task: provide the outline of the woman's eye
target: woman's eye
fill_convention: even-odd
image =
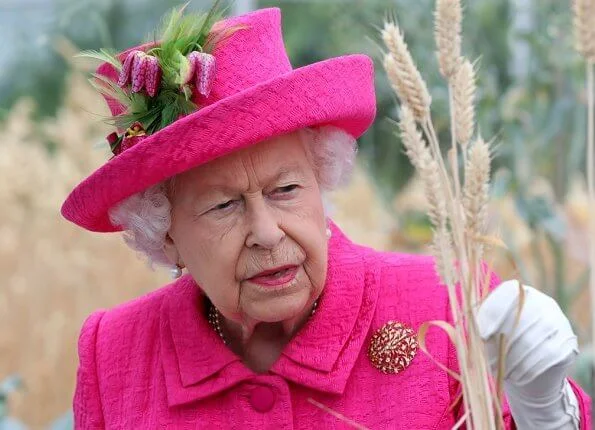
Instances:
[[[234,202],[234,200],[230,200],[223,203],[217,205],[212,209],[215,210],[224,210],[232,206]]]
[[[298,186],[297,184],[292,184],[286,186],[277,188],[276,191],[282,194],[291,192],[291,191],[295,190]]]

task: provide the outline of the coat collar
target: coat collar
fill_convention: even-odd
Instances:
[[[377,265],[366,265],[367,249],[351,243],[333,223],[329,251],[327,280],[316,312],[285,348],[270,372],[307,387],[330,393],[342,393],[368,332],[374,312],[378,295]],[[161,349],[169,406],[178,405],[214,395],[257,375],[242,364],[241,359],[225,346],[211,328],[206,318],[202,293],[191,277],[187,275],[180,279],[162,305],[160,324]]]

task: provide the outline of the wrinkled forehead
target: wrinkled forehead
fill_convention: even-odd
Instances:
[[[188,187],[193,189],[236,188],[246,182],[248,177],[266,182],[297,174],[303,174],[307,171],[312,171],[311,158],[303,134],[299,132],[296,132],[267,140],[227,155],[178,175],[175,179],[175,188],[177,193]]]

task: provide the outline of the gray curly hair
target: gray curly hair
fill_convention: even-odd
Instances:
[[[123,237],[128,246],[146,257],[150,266],[156,265],[169,267],[173,266],[164,253],[164,243],[171,224],[171,204],[169,198],[175,187],[175,177],[131,196],[121,202],[110,210],[109,214],[112,224],[123,228]],[[341,129],[330,126],[302,129],[297,132],[304,143],[307,149],[317,177],[318,182],[323,194],[333,190],[346,183],[350,178],[354,163],[357,150],[356,141],[353,137]]]

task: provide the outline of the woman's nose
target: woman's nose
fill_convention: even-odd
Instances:
[[[250,226],[246,241],[246,246],[251,247],[260,247],[266,249],[273,249],[278,245],[285,235],[285,233],[280,227],[273,210],[269,208],[264,198],[260,197],[254,201],[252,201],[248,210],[248,215]]]

